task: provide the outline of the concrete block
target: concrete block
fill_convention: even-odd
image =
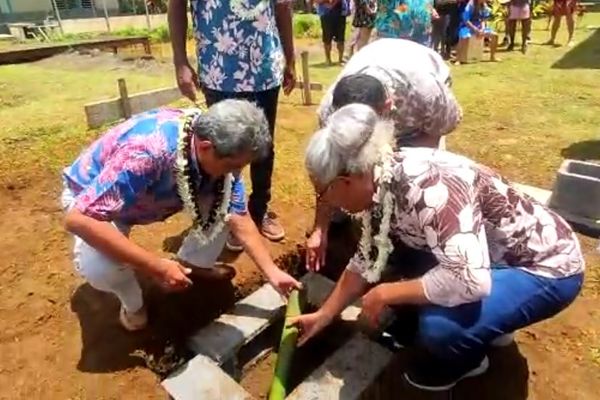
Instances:
[[[562,164],[557,174],[550,202],[550,206],[561,213],[565,212],[565,218],[572,216],[587,219],[594,221],[600,220],[600,165],[595,163],[572,160],[565,160]]]
[[[213,361],[202,355],[198,355],[179,370],[172,374],[160,383],[175,400],[225,399],[230,400],[243,400],[252,399],[252,396],[248,393]]]
[[[369,340],[360,334],[356,334],[330,357],[288,396],[286,400],[351,400],[360,399],[361,395],[373,384],[381,373],[391,361],[393,354],[382,346]]]
[[[230,363],[234,359],[238,349],[249,342],[268,327],[271,322],[278,318],[282,317],[284,302],[280,296],[270,285],[266,284],[247,297],[239,301],[230,312],[225,313],[195,334],[189,340],[188,345],[193,352],[207,356],[219,365]]]
[[[321,306],[329,296],[329,295],[335,286],[335,282],[320,274],[310,272],[305,275],[301,279],[306,291],[306,301],[315,306]],[[347,321],[356,321],[361,311],[359,302],[347,307],[341,314],[341,319]]]

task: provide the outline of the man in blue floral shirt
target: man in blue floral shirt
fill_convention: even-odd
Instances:
[[[299,287],[299,283],[275,265],[246,209],[244,186],[238,171],[254,159],[262,157],[272,145],[267,122],[263,112],[255,105],[239,100],[228,100],[210,107],[205,113],[199,110],[159,109],[137,115],[109,130],[82,152],[80,156],[63,171],[64,190],[61,200],[66,213],[65,226],[74,236],[74,263],[78,272],[96,289],[116,295],[121,302],[120,323],[129,331],[143,329],[147,323],[147,313],[136,272],[151,278],[164,289],[170,291],[187,290],[193,283],[189,276],[206,279],[230,279],[235,272],[230,268],[215,266],[216,261],[224,246],[229,230],[237,235],[257,266],[274,287],[284,295],[293,287]],[[130,227],[161,221],[185,208],[192,218],[193,224],[175,259],[165,259],[133,242],[129,237]]]
[[[189,64],[186,49],[186,36],[188,24],[186,6],[187,0],[169,0],[169,23],[178,85],[183,95],[196,101],[196,89],[202,89],[208,106],[225,99],[236,98],[254,102],[263,110],[268,120],[271,136],[274,132],[279,90],[282,85],[285,94],[289,94],[295,86],[295,68],[292,27],[292,15],[291,0],[190,0],[194,36],[197,43],[198,73]],[[272,148],[269,157],[251,164],[252,193],[249,198],[248,208],[254,221],[263,235],[273,241],[281,240],[285,235],[284,229],[267,210],[271,197],[271,182],[274,160],[274,152]],[[230,237],[227,244],[230,250],[242,250],[236,237]]]

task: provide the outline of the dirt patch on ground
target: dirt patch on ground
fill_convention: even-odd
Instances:
[[[51,68],[60,68],[66,70],[73,70],[78,71],[89,68],[101,68],[109,71],[130,70],[135,70],[145,74],[158,75],[172,72],[172,65],[164,60],[158,60],[152,57],[142,57],[139,52],[113,54],[109,52],[103,52],[95,49],[93,50],[71,51],[35,62],[34,64],[44,67]]]
[[[196,282],[192,290],[182,294],[165,294],[143,280],[151,321],[150,329],[144,332],[132,334],[123,331],[117,322],[118,302],[113,296],[98,291],[82,281],[73,270],[70,253],[71,239],[62,229],[62,211],[58,204],[60,189],[57,177],[28,174],[28,179],[4,179],[0,192],[0,206],[3,210],[0,228],[4,233],[0,247],[3,260],[0,270],[0,288],[3,298],[0,308],[0,349],[0,398],[93,398],[97,399],[164,398],[164,393],[158,384],[158,377],[146,367],[145,360],[134,354],[142,352],[153,357],[156,363],[160,363],[166,347],[174,345],[177,351],[175,358],[187,356],[181,352],[185,338],[232,305],[235,300],[250,293],[263,283],[261,276],[245,255],[234,257],[230,254],[223,255],[226,260],[233,261],[237,271],[234,281],[220,284]],[[165,222],[134,230],[133,239],[145,247],[162,250],[165,255],[175,251],[188,222],[182,215]],[[282,216],[294,238],[300,236],[299,227],[308,224],[299,212]],[[295,254],[295,243],[272,245],[273,255]],[[282,258],[282,263],[298,265],[296,256]]]
[[[164,398],[158,377],[135,352],[141,350],[159,363],[168,345],[174,345],[178,352],[171,361],[188,356],[181,352],[181,344],[188,335],[218,315],[240,297],[248,294],[263,282],[259,274],[244,254],[234,261],[230,254],[225,255],[225,260],[234,262],[238,273],[232,284],[196,284],[191,292],[169,296],[145,284],[152,325],[146,332],[135,334],[124,333],[117,321],[118,303],[112,296],[97,291],[84,283],[73,271],[70,259],[71,240],[61,227],[62,213],[56,200],[60,189],[56,179],[33,174],[33,178],[6,183],[0,189],[0,206],[4,210],[0,231],[5,232],[0,247],[3,259],[0,284],[3,300],[0,306],[0,373],[0,398],[93,398],[97,399]],[[554,319],[523,330],[518,335],[519,346],[495,356],[492,370],[475,385],[461,384],[455,390],[455,398],[473,398],[477,394],[488,398],[593,399],[600,380],[600,367],[597,356],[600,326],[599,303],[593,291],[588,290],[574,305]],[[302,258],[293,242],[302,240],[311,217],[302,211],[278,208],[293,240],[271,247],[281,264],[299,274]],[[167,254],[176,249],[187,222],[182,216],[132,232],[134,240],[149,248],[161,249]],[[332,250],[328,257],[326,274],[334,279],[351,254],[356,235],[342,235],[332,232]],[[411,398],[430,398],[405,387],[398,390]],[[590,254],[595,242],[585,238],[584,245]],[[598,259],[593,256],[588,260],[592,269]]]

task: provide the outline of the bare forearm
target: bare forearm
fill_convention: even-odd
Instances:
[[[262,272],[267,275],[276,267],[268,250],[264,244],[256,226],[249,215],[231,215],[228,223],[232,232],[235,236],[242,244],[246,252],[253,261]]]
[[[364,294],[368,286],[367,282],[358,274],[348,270],[345,270],[340,278],[331,294],[320,309],[319,312],[323,313],[327,318],[331,319],[338,315],[351,303]]]
[[[154,266],[158,265],[158,257],[150,252],[135,244],[108,222],[97,220],[87,216],[76,210],[72,210],[67,215],[65,222],[67,230],[81,238],[88,244],[115,261],[133,267],[143,272],[152,273]]]
[[[391,306],[395,305],[412,304],[419,305],[430,304],[430,302],[427,298],[420,279],[411,280],[398,282],[386,283],[379,285],[383,298],[385,304]]]
[[[281,40],[285,58],[287,65],[293,65],[295,61],[294,45],[293,38],[293,30],[292,11],[291,2],[277,3],[275,9],[275,19]]]
[[[324,234],[328,234],[327,233],[334,210],[331,206],[326,203],[321,202],[317,201],[316,204],[315,219],[314,226],[314,230],[321,230]]]
[[[188,22],[187,15],[187,0],[169,0],[168,9],[168,22],[172,48],[174,57],[173,57],[175,65],[187,63],[187,54],[186,47]]]

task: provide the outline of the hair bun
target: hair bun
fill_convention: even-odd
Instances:
[[[372,134],[375,126],[378,120],[378,116],[372,108],[363,104],[350,104],[340,108],[331,115],[326,126],[329,140],[335,149],[341,153],[346,154],[357,154],[368,141]]]

